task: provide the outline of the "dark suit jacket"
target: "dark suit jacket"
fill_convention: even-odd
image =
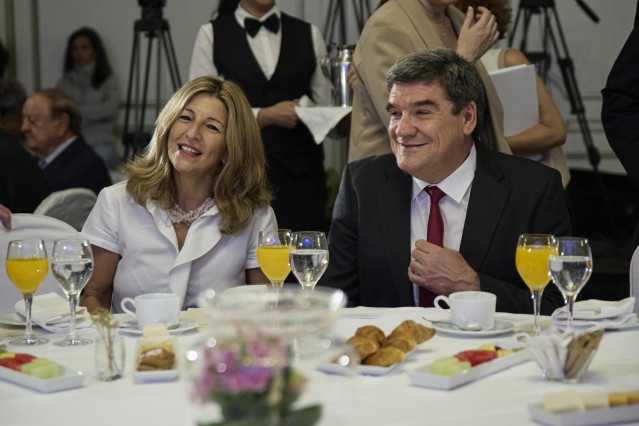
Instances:
[[[328,269],[319,284],[344,289],[352,305],[381,306],[389,307],[414,306],[413,288],[408,278],[407,270],[411,257],[410,236],[410,214],[412,183],[412,177],[399,169],[393,154],[368,158],[348,164],[345,169],[334,210],[329,240],[330,259]],[[557,171],[530,160],[490,151],[477,145],[477,167],[473,181],[460,248],[460,252],[472,268],[479,274],[482,290],[497,295],[497,311],[521,313],[533,313],[530,292],[515,269],[515,254],[518,236],[523,233],[547,233],[557,235],[570,235],[571,226],[560,176]],[[556,287],[551,284],[546,287],[542,301],[542,313],[549,314],[563,303],[563,298]]]
[[[639,186],[639,68],[636,63],[639,56],[639,6],[638,4],[635,19],[635,24],[633,29],[615,62],[609,74],[606,85],[602,92],[603,100],[601,117],[607,140],[624,167],[629,177],[635,185]]]
[[[14,213],[32,213],[39,204],[50,192],[47,181],[32,155],[23,148],[19,140],[10,136],[0,128],[0,203],[8,208]]]
[[[83,187],[93,190],[97,195],[101,189],[112,184],[111,179],[106,166],[104,162],[86,142],[82,136],[78,135],[76,140],[72,143],[49,164],[43,170],[45,176],[52,192],[75,187]]]

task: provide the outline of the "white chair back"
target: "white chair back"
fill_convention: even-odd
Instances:
[[[70,225],[60,220],[51,217],[33,214],[13,214],[11,217],[12,229],[8,230],[0,225],[0,261],[2,265],[0,269],[0,314],[13,311],[15,303],[21,299],[21,294],[8,277],[5,266],[8,246],[9,241],[24,239],[44,239],[48,257],[52,254],[54,241],[58,239],[68,239],[79,238],[79,233]],[[54,291],[67,298],[50,270],[45,279],[35,294],[44,294]]]
[[[77,231],[81,231],[83,225],[94,206],[97,199],[96,195],[92,190],[85,188],[71,188],[64,190],[53,192],[42,201],[35,210],[33,214],[49,216],[56,218],[69,224],[74,227]]]
[[[635,296],[635,305],[634,312],[639,315],[639,245],[635,250],[632,256],[630,266],[629,276],[630,292],[630,296]]]

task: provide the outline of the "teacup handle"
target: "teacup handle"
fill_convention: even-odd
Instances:
[[[131,315],[137,318],[137,316],[135,312],[128,309],[126,306],[127,303],[131,303],[135,308],[135,302],[133,298],[127,297],[123,299],[122,298],[121,305],[122,310]]]
[[[450,318],[451,317],[450,310],[447,310],[441,307],[439,303],[441,301],[445,302],[449,307],[450,305],[449,299],[447,296],[443,295],[438,295],[434,300],[434,305],[438,310],[442,312]]]

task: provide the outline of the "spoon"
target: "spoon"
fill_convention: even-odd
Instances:
[[[484,329],[478,324],[469,324],[469,325],[465,327],[461,327],[451,322],[447,321],[432,320],[428,320],[428,319],[424,317],[422,318],[434,324],[440,324],[446,326],[451,326],[456,329],[462,331],[469,331],[474,332],[481,331]]]

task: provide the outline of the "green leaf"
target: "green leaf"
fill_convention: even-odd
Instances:
[[[322,413],[322,409],[321,405],[313,405],[292,412],[283,424],[293,426],[312,426],[316,424],[319,420]]]

